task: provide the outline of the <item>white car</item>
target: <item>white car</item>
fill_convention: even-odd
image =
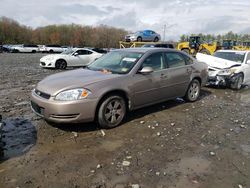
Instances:
[[[95,52],[95,51],[88,49],[82,48],[79,48],[75,49],[68,49],[67,51],[63,52],[60,54],[55,54],[47,55],[41,58],[40,61],[40,66],[46,68],[66,69],[67,67],[76,66],[85,66],[90,63],[102,56],[103,54]]]
[[[248,85],[250,82],[250,51],[246,51],[226,50],[220,50],[216,52],[215,52],[213,56],[199,53],[196,56],[197,60],[201,62],[203,62],[207,64],[209,68],[209,71],[208,84],[211,84],[221,86],[228,86],[233,89],[239,90],[243,85]]]
[[[37,45],[27,44],[23,44],[21,45],[16,45],[12,47],[12,52],[16,52],[29,53],[35,53],[39,51],[39,50]]]
[[[39,48],[39,51],[43,53],[61,53],[67,50],[68,49],[59,45],[43,45],[43,46]]]

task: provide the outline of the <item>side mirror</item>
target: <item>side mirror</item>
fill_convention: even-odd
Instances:
[[[139,71],[139,73],[144,74],[144,75],[149,74],[155,71],[153,69],[152,67],[143,67],[142,70]]]
[[[79,54],[77,52],[72,55],[77,56],[79,55]]]

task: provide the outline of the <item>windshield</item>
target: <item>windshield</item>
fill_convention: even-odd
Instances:
[[[129,72],[140,58],[143,54],[141,53],[132,52],[118,51],[113,51],[103,56],[92,63],[88,66],[86,67],[91,70],[107,72],[112,73],[121,74],[125,74]]]
[[[216,57],[228,60],[233,61],[240,63],[242,63],[244,61],[245,53],[246,52],[215,52],[214,55]]]
[[[65,55],[71,54],[75,51],[71,49],[68,49],[64,51],[60,54],[67,54]]]

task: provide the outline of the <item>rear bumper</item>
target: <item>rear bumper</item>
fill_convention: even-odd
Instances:
[[[50,99],[45,99],[41,97],[36,95],[35,92],[32,92],[31,97],[31,108],[35,114],[36,113],[39,116],[49,121],[57,123],[73,123],[86,122],[90,122],[94,120],[95,116],[95,112],[98,101],[93,99],[85,99],[77,101],[55,101],[52,96]]]

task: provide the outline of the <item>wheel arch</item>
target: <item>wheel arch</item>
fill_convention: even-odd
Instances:
[[[121,89],[114,89],[116,90],[112,90],[105,92],[99,100],[96,107],[95,112],[95,120],[98,114],[98,111],[103,101],[109,96],[114,95],[118,95],[122,97],[123,97],[123,98],[125,101],[127,110],[131,109],[130,108],[130,100],[129,96],[127,92]]]

